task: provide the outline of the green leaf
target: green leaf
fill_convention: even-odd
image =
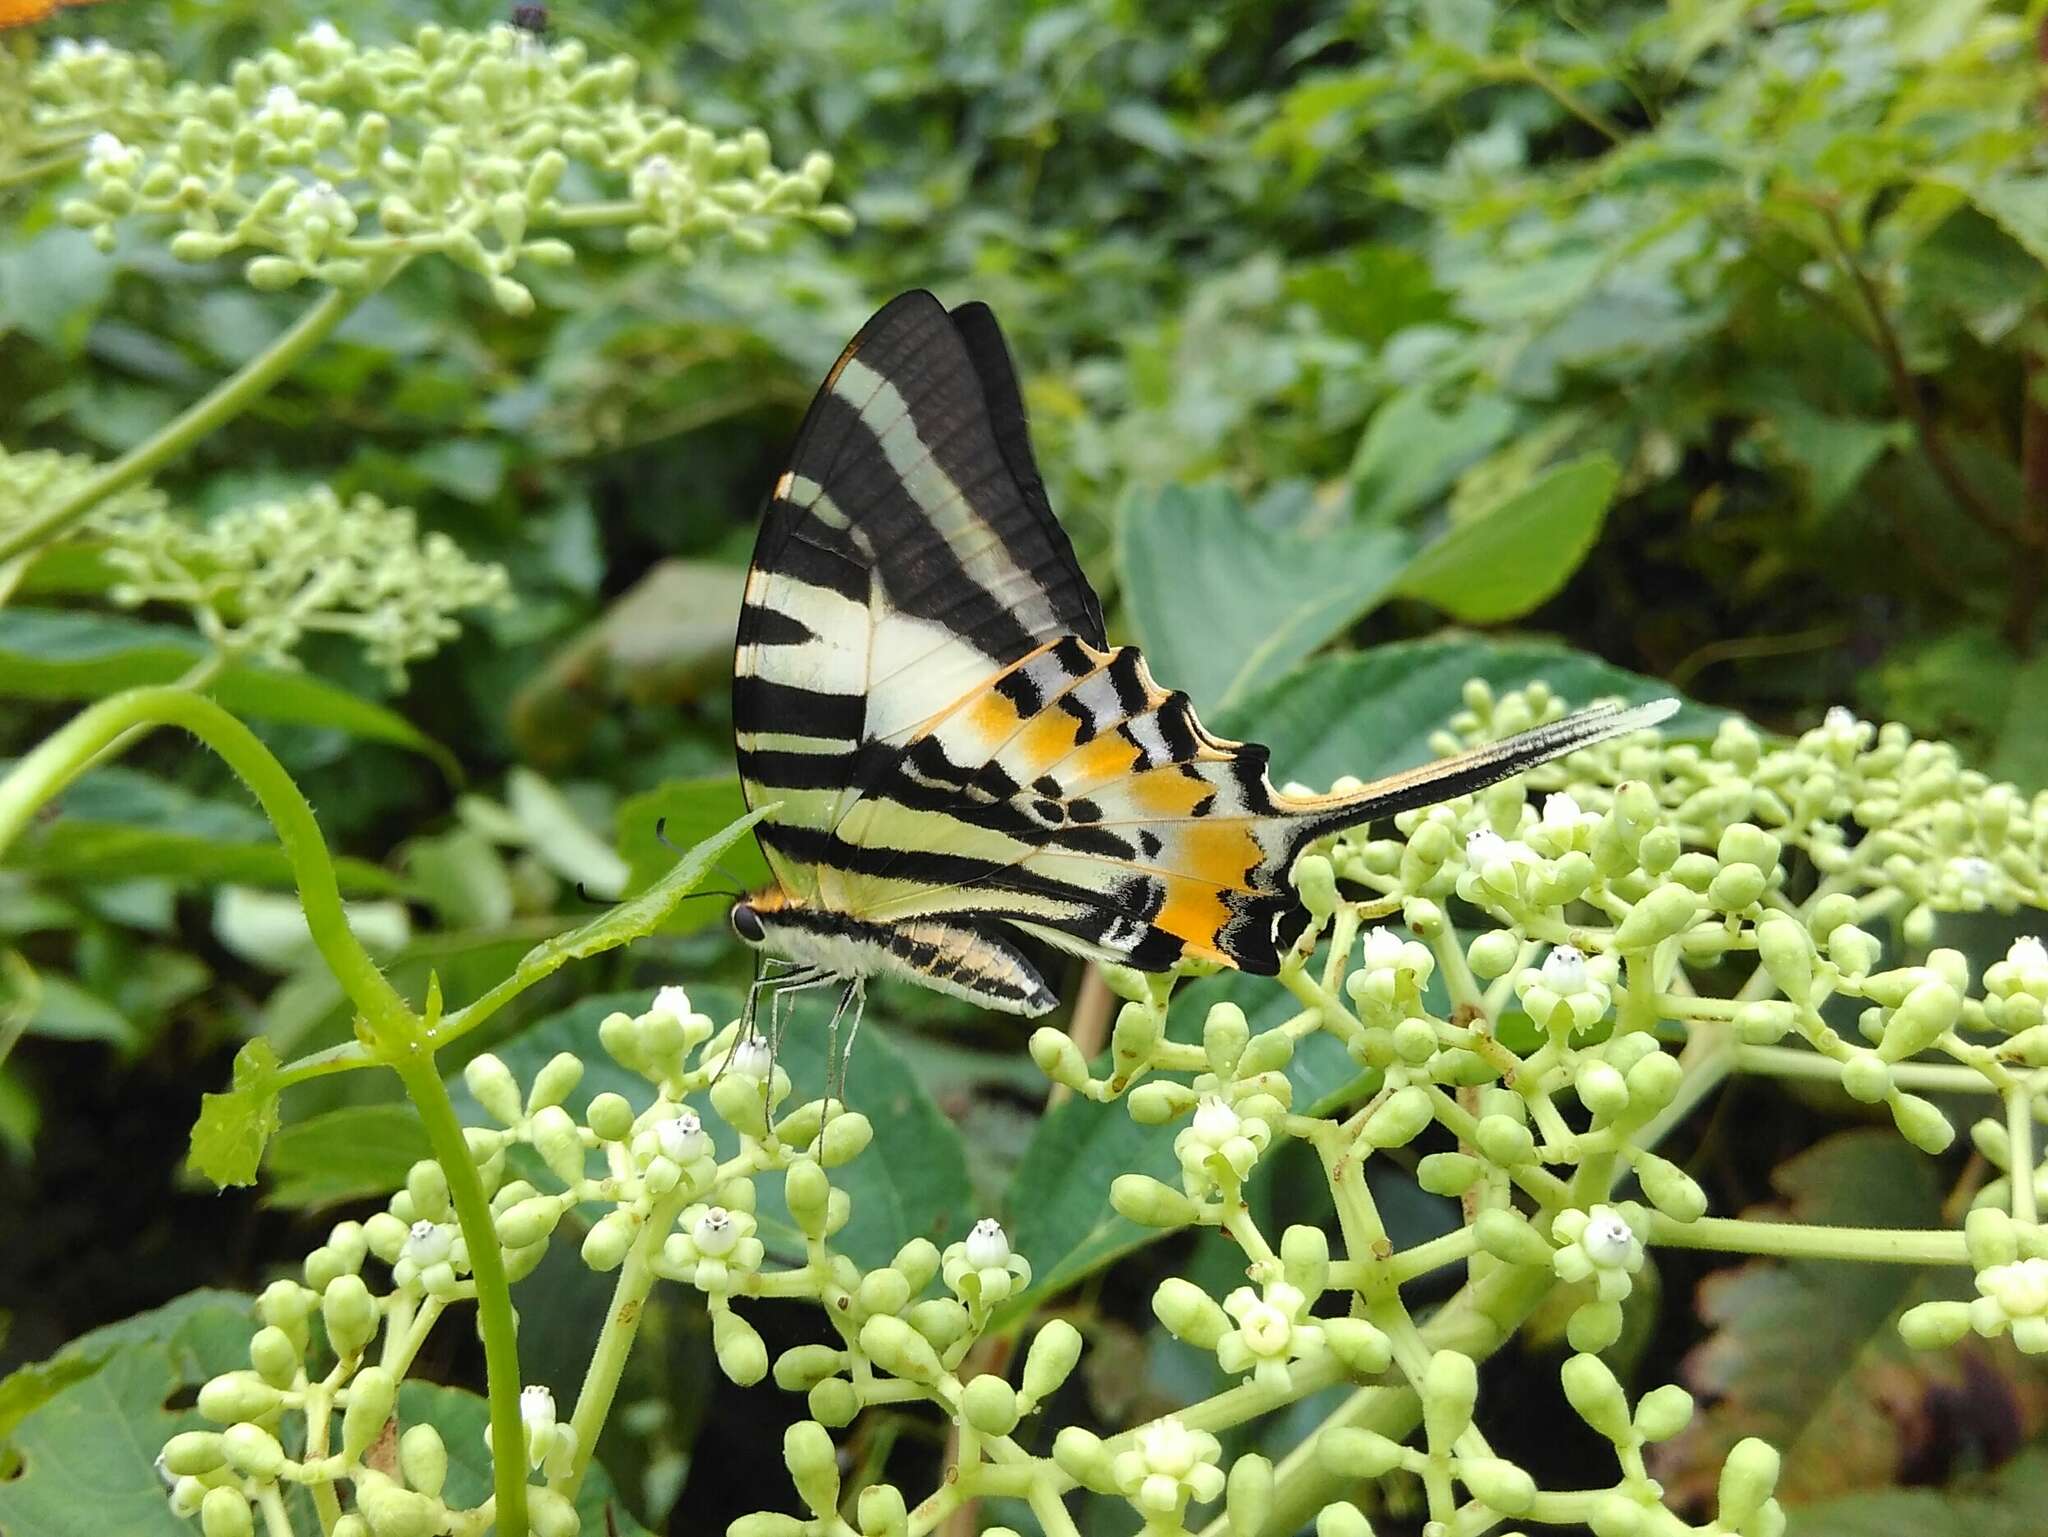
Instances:
[[[193,1128],[188,1162],[192,1168],[219,1187],[254,1184],[265,1144],[279,1126],[279,1058],[267,1039],[259,1036],[244,1043],[234,1059],[232,1086],[227,1092],[204,1094],[200,1115]]]
[[[176,1537],[194,1529],[171,1514],[153,1460],[164,1441],[177,1432],[206,1425],[195,1410],[166,1410],[165,1402],[224,1370],[244,1364],[253,1324],[251,1298],[235,1293],[198,1290],[152,1311],[82,1335],[49,1360],[19,1369],[0,1382],[0,1459],[12,1476],[0,1476],[0,1530],[43,1537]]]
[[[274,842],[222,843],[184,833],[126,825],[85,822],[66,818],[38,826],[8,851],[4,863],[9,868],[82,882],[126,881],[139,876],[161,877],[183,886],[232,884],[294,887],[296,877],[285,851]],[[346,856],[332,860],[339,885],[347,893],[397,893],[407,890],[404,881],[375,865]]]
[[[406,848],[405,864],[417,894],[432,906],[442,926],[449,929],[493,929],[511,920],[516,904],[510,873],[496,846],[472,829],[458,826],[441,835],[413,840]]]
[[[22,608],[0,609],[0,697],[51,699],[98,698],[129,688],[174,683],[213,653],[190,631],[103,614]],[[435,759],[452,778],[460,773],[452,756],[397,713],[307,674],[238,663],[229,665],[204,691],[239,716],[331,728],[362,738],[389,742]]]
[[[24,1033],[48,1038],[72,1040],[101,1040],[123,1047],[137,1045],[139,1036],[126,1016],[112,1004],[64,976],[53,973],[41,973],[36,980],[35,1005],[26,1022]]]
[[[975,1217],[960,1135],[924,1091],[908,1063],[876,1021],[862,1031],[848,1071],[846,1091],[852,1107],[870,1117],[875,1139],[859,1157],[832,1174],[852,1201],[852,1218],[833,1243],[865,1268],[884,1264],[907,1239],[924,1235],[941,1245],[964,1236]],[[577,1116],[598,1092],[615,1091],[641,1110],[653,1101],[653,1088],[646,1080],[616,1064],[594,1044],[598,1022],[613,1011],[636,1013],[648,1008],[650,992],[602,994],[538,1021],[493,1048],[523,1081],[560,1050],[575,1051],[587,1069],[565,1105]],[[796,1087],[784,1110],[825,1093],[829,1070],[823,1001],[813,994],[812,1007],[801,1003],[781,1045],[778,1061]],[[762,1237],[777,1254],[796,1259],[804,1244],[783,1203],[779,1175],[758,1180]],[[690,988],[695,1006],[721,1021],[736,1016],[741,999],[726,988]],[[711,1111],[706,1094],[691,1099],[728,1153],[732,1135]],[[456,1074],[449,1086],[465,1120],[481,1119],[481,1112]]]
[[[2033,256],[2036,261],[2048,265],[2048,175],[1999,175],[1973,180],[1960,188],[1971,202]],[[1937,177],[1944,185],[1955,185],[1948,177]]]
[[[553,937],[534,947],[521,959],[511,975],[478,1001],[493,1010],[570,962],[599,954],[655,932],[681,900],[705,880],[716,860],[774,807],[761,807],[725,827],[722,831],[690,848],[663,877],[645,891],[575,929]],[[466,1010],[450,1017],[449,1028],[455,1028]]]
[[[1412,549],[1408,536],[1398,530],[1357,528],[1347,521],[1317,532],[1277,533],[1258,526],[1234,492],[1223,486],[1168,487],[1151,496],[1135,496],[1126,503],[1119,526],[1118,563],[1133,625],[1157,677],[1189,694],[1199,711],[1214,711],[1283,674],[1374,607],[1388,591]]]
[[[1597,453],[1557,466],[1490,511],[1455,523],[1445,534],[1425,547],[1400,575],[1398,589],[1403,595],[1427,601],[1462,621],[1493,624],[1526,613],[1555,594],[1589,553],[1600,531],[1620,476],[1610,458]]]
[[[594,897],[612,899],[627,887],[627,866],[606,842],[587,825],[560,791],[545,778],[522,766],[514,766],[507,778],[507,804],[522,829],[524,843],[544,865],[569,881],[582,884]]]
[[[1789,1508],[1786,1537],[1997,1537],[2040,1537],[2043,1510],[2048,1508],[2048,1449],[2036,1446],[2023,1451],[1990,1472],[1968,1476],[1943,1489],[1893,1489],[1853,1494]]]
[[[484,1397],[463,1389],[410,1380],[400,1384],[398,1413],[402,1424],[431,1423],[439,1430],[449,1452],[449,1469],[442,1497],[453,1507],[467,1509],[480,1505],[492,1492],[492,1460],[483,1438],[489,1419],[489,1403]],[[649,1537],[647,1530],[631,1517],[604,1469],[593,1461],[574,1502],[581,1518],[580,1530],[587,1534],[617,1533],[617,1537]],[[190,1525],[179,1528],[189,1534]]]
[[[723,775],[665,782],[622,803],[618,813],[619,851],[630,867],[628,890],[644,888],[674,861],[674,847],[691,847],[746,813],[745,797],[737,777]],[[757,841],[749,838],[732,845],[718,863],[736,877],[742,890],[749,891],[768,885],[772,878]],[[679,911],[666,927],[675,930],[695,929],[723,916],[716,904],[696,903]]]
[[[1500,396],[1472,395],[1448,411],[1439,411],[1432,401],[1433,390],[1427,385],[1410,388],[1390,398],[1371,418],[1350,468],[1353,509],[1374,524],[1397,522],[1444,496],[1461,473],[1502,442],[1517,423],[1515,408]]]
[[[407,1103],[350,1105],[280,1128],[270,1141],[263,1160],[270,1180],[266,1198],[270,1205],[298,1208],[319,1208],[350,1200],[387,1195],[403,1186],[412,1164],[432,1155],[419,1115]]]
[[[1667,684],[1622,670],[1584,653],[1544,643],[1447,636],[1421,641],[1392,643],[1355,654],[1322,658],[1223,715],[1216,726],[1223,734],[1264,743],[1272,750],[1273,778],[1321,785],[1347,773],[1367,780],[1432,759],[1429,736],[1462,707],[1462,688],[1467,679],[1478,676],[1502,692],[1540,679],[1575,708],[1607,696],[1633,704],[1672,695]],[[1689,703],[1662,729],[1679,737],[1711,735],[1726,712]]]
[[[2039,654],[2014,670],[2009,698],[1995,752],[1987,767],[1993,777],[2013,780],[2023,791],[2035,792],[2048,787],[2048,653]]]

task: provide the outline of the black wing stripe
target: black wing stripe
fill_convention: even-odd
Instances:
[[[860,740],[865,720],[866,700],[864,695],[831,693],[753,676],[737,676],[734,685],[734,713],[741,730],[779,732],[853,742]]]

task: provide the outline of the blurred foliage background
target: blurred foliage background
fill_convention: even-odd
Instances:
[[[513,602],[482,614],[402,690],[336,640],[301,650],[311,676],[381,710],[348,714],[328,694],[259,723],[310,795],[399,982],[417,997],[431,968],[456,999],[544,935],[665,866],[656,817],[686,842],[736,811],[727,718],[731,633],[757,509],[817,378],[867,313],[905,286],[992,303],[1017,354],[1051,493],[1113,620],[1228,730],[1274,741],[1277,772],[1319,781],[1412,762],[1469,671],[1596,691],[1614,665],[1787,730],[1837,703],[1957,740],[1976,763],[2030,791],[2048,786],[2048,410],[2038,393],[2048,209],[2038,4],[1910,0],[1245,3],[972,3],[968,0],[597,0],[553,11],[552,31],[639,61],[645,96],[719,132],[763,126],[785,164],[826,149],[859,227],[676,265],[613,245],[535,279],[536,313],[515,320],[446,264],[421,264],[364,306],[279,389],[156,481],[201,516],[320,483],[402,505],[510,575]],[[40,1359],[77,1334],[201,1284],[250,1287],[417,1153],[400,1116],[353,1079],[294,1093],[261,1203],[212,1197],[178,1166],[197,1097],[255,1031],[288,1054],[347,1037],[339,994],[296,944],[281,860],[225,769],[165,736],[98,775],[0,869],[0,937],[40,978],[0,1077],[0,1365]],[[185,265],[134,225],[105,253],[55,213],[74,183],[25,168],[0,139],[0,435],[8,447],[116,457],[261,348],[309,302],[244,287],[231,264]],[[1997,1460],[2034,1433],[2038,1393],[1879,1379],[1869,1355],[1901,1290],[1856,1314],[1788,1302],[1780,1327],[1835,1330],[1821,1381],[1735,1386],[1745,1428],[1822,1439],[1845,1413],[1865,1440],[1819,1462],[1808,1499],[1945,1478]],[[1012,1023],[885,992],[874,1047],[959,1128],[951,1207],[1000,1210],[1013,1181],[1087,1180],[1079,1122],[1037,1119],[1043,1092]],[[756,1502],[721,1476],[796,1411],[771,1390],[714,1389],[702,1319],[672,1299],[604,1456],[642,1522],[697,1532]],[[17,753],[184,634],[171,614],[110,615],[89,541],[30,565],[0,615],[0,756]],[[158,52],[174,75],[206,80],[318,18],[312,3],[116,0],[0,42],[26,54],[65,35]],[[689,923],[608,969],[565,975],[487,1044],[572,1039],[584,992],[743,975],[704,903]],[[1092,1389],[1105,1418],[1188,1387],[1149,1327],[1146,1259],[1082,1294],[1101,1364]],[[1771,1169],[1794,1138],[1759,1120],[1699,1133],[1718,1208],[1821,1195],[1817,1175]],[[522,1294],[532,1369],[566,1390],[595,1329],[596,1280],[571,1263]],[[1690,1307],[1698,1270],[1675,1267],[1636,1348],[1646,1362],[1771,1356]],[[502,19],[494,5],[366,2],[332,18],[362,42]],[[876,1430],[871,1456],[935,1456],[937,1426]],[[1904,1201],[1894,1172],[1835,1151],[1878,1194]],[[1419,1233],[1446,1215],[1417,1189],[1405,1209]],[[1506,1449],[1568,1470],[1573,1447]],[[1901,1390],[1882,1436],[1858,1415]]]

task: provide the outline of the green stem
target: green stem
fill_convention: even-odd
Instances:
[[[626,1361],[644,1316],[645,1302],[657,1277],[653,1264],[679,1213],[697,1192],[696,1185],[686,1182],[653,1204],[646,1221],[627,1253],[591,1359],[578,1394],[571,1422],[576,1439],[572,1465],[556,1486],[557,1491],[573,1501],[586,1474],[623,1373]]]
[[[0,784],[0,854],[4,854],[37,810],[72,782],[116,739],[140,740],[133,728],[172,724],[190,732],[223,759],[251,791],[274,826],[293,872],[313,942],[382,1045],[401,1044],[411,1012],[349,929],[329,853],[308,803],[287,771],[249,729],[214,702],[176,686],[131,689],[91,705],[21,759]]]
[[[525,1537],[527,1526],[524,1438],[519,1406],[520,1378],[515,1319],[503,1259],[488,1199],[464,1138],[462,1127],[430,1051],[416,1042],[392,1063],[421,1117],[432,1152],[443,1169],[469,1255],[486,1361],[499,1537]]]
[[[1957,1230],[1898,1230],[1826,1225],[1811,1225],[1710,1217],[1682,1223],[1654,1210],[1649,1215],[1648,1242],[1669,1246],[1788,1258],[1930,1265],[1968,1264],[1963,1233]]]
[[[1738,1044],[1733,1047],[1734,1067],[1741,1072],[1781,1077],[1839,1080],[1843,1066],[1832,1058],[1806,1048]],[[1960,1065],[1908,1061],[1890,1065],[1893,1084],[1902,1089],[1962,1093],[1989,1093],[1992,1087],[1978,1069]]]
[[[2037,1221],[2037,1207],[2034,1184],[2035,1160],[2033,1136],[2033,1114],[2034,1098],[2030,1084],[2023,1080],[2006,1094],[2007,1127],[2010,1144],[2010,1183],[2013,1217],[2021,1223],[2032,1224]]]
[[[154,434],[102,469],[56,505],[0,538],[0,563],[60,536],[106,497],[150,475],[251,406],[324,339],[369,295],[395,275],[406,259],[400,256],[374,268],[371,283],[355,292],[332,289],[265,350]]]

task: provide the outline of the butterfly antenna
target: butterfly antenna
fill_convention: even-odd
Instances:
[[[733,900],[744,900],[747,883],[720,860],[714,862],[714,867],[731,883],[733,890],[707,893],[726,896]],[[665,849],[680,856],[688,851],[671,841],[666,834],[667,816],[661,816],[655,822],[655,838]]]
[[[579,898],[588,905],[603,907],[615,906],[613,902],[592,896],[587,889],[583,881],[579,880],[574,883],[574,889]]]

